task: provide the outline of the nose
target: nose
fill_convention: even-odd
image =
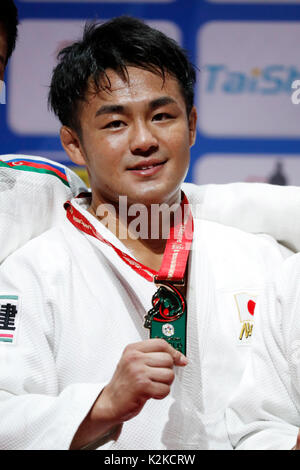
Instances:
[[[158,150],[158,141],[151,128],[147,123],[143,121],[139,121],[139,122],[135,124],[132,128],[132,132],[130,142],[130,148],[131,152],[135,155],[145,156],[150,156]]]

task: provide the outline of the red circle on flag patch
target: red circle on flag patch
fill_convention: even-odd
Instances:
[[[256,306],[256,302],[252,301],[254,300],[249,300],[247,306],[249,312],[253,317],[254,313],[255,307]]]

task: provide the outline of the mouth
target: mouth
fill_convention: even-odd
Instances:
[[[149,176],[157,173],[164,165],[167,161],[167,160],[161,162],[155,161],[150,161],[150,159],[147,163],[143,162],[139,164],[132,168],[128,168],[128,170],[135,174],[137,174],[143,176]]]

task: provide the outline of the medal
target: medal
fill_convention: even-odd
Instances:
[[[143,265],[126,253],[116,247],[100,235],[89,221],[68,200],[64,206],[67,213],[67,217],[72,224],[81,231],[96,238],[111,247],[126,264],[148,281],[153,282],[159,286],[157,291],[152,298],[152,307],[145,316],[144,327],[150,330],[150,338],[163,338],[177,350],[186,355],[186,341],[187,307],[186,301],[183,295],[177,287],[185,285],[184,281],[187,263],[193,236],[193,219],[186,196],[184,195],[180,206],[182,218],[177,223],[171,226],[160,270],[157,272]],[[87,195],[83,194],[78,197],[84,197]]]
[[[161,285],[151,299],[153,307],[150,309],[145,317],[144,327],[150,329],[150,338],[163,338],[175,349],[186,355],[186,332],[187,312],[186,301],[183,295],[173,286],[166,283],[165,285]]]

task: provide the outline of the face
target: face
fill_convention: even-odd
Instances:
[[[89,94],[87,102],[83,104],[80,111],[81,139],[77,139],[73,131],[62,127],[61,136],[63,145],[73,161],[79,164],[86,164],[89,173],[94,207],[103,202],[118,202],[119,195],[127,195],[129,203],[153,204],[177,202],[180,194],[180,186],[187,173],[190,155],[190,147],[194,144],[196,123],[196,112],[194,108],[188,118],[184,99],[176,79],[168,76],[163,84],[162,77],[145,70],[128,66],[129,82],[125,82],[113,71],[107,71],[111,84],[111,89],[96,94]]]
[[[0,24],[0,80],[4,80],[4,74],[6,62],[7,52],[7,40],[6,33],[1,23]]]

